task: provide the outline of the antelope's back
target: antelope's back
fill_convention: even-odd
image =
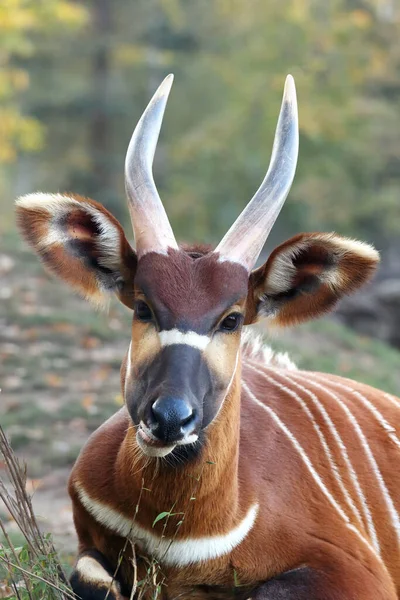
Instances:
[[[400,592],[400,399],[366,385],[332,375],[297,370],[291,362],[268,360],[245,352],[243,359],[242,382],[242,453],[252,455],[243,457],[243,461],[251,460],[258,465],[257,479],[264,482],[267,510],[278,522],[286,514],[292,528],[303,527],[314,534],[326,536],[330,543],[342,545],[342,549],[351,553],[363,544],[383,562]]]

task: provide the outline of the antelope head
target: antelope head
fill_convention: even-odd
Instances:
[[[200,450],[210,427],[224,403],[240,385],[240,343],[242,327],[263,318],[278,325],[288,325],[312,318],[332,308],[341,296],[354,290],[370,277],[378,261],[378,254],[371,246],[333,234],[319,233],[301,234],[278,246],[260,268],[253,268],[288,194],[295,174],[298,151],[298,120],[295,86],[291,75],[287,78],[268,172],[255,195],[216,248],[182,248],[176,241],[153,179],[152,164],[166,104],[173,78],[169,75],[158,89],[137,125],[128,148],[125,166],[126,193],[137,249],[132,249],[119,222],[101,205],[90,199],[70,194],[30,194],[17,200],[18,223],[23,233],[48,268],[91,301],[101,303],[113,293],[133,312],[131,340],[122,368],[123,393],[130,418],[137,429],[136,440],[145,455],[162,456],[173,453],[189,457]]]

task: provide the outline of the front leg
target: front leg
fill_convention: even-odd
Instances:
[[[95,549],[90,549],[83,552],[79,555],[70,579],[71,586],[75,594],[83,600],[115,600],[123,600],[120,589],[119,583],[113,579],[113,575],[112,570],[103,555]]]
[[[305,567],[292,570],[284,573],[264,583],[253,592],[250,600],[339,600],[338,596],[332,596],[327,587],[326,577],[312,568]],[[343,594],[340,598],[345,600]]]
[[[286,572],[264,583],[253,592],[249,600],[397,600],[397,595],[392,582],[386,573],[381,572],[380,565],[377,571],[371,571],[350,560],[342,565],[337,565],[333,562],[324,568],[303,567]]]
[[[74,488],[71,475],[69,486],[69,491],[72,501],[74,522],[79,544],[79,551],[73,571],[70,578],[71,587],[79,599],[87,600],[124,600],[129,593],[126,589],[122,589],[124,585],[121,575],[121,564],[115,579],[116,567],[120,551],[123,546],[121,539],[101,527],[86,510],[82,505]]]

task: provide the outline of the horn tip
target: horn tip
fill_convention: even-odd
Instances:
[[[289,101],[294,102],[296,101],[296,91],[295,82],[293,76],[289,73],[286,78],[284,90],[284,98]]]
[[[159,87],[157,94],[159,97],[162,96],[168,96],[172,86],[174,78],[174,74],[170,74],[165,77],[165,78]]]

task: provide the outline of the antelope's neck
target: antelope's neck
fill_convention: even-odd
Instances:
[[[172,534],[178,522],[184,520],[179,526],[181,535],[205,535],[216,534],[234,526],[243,516],[249,507],[240,505],[239,496],[238,463],[239,445],[241,368],[239,364],[234,378],[217,417],[206,430],[206,441],[198,457],[181,465],[170,466],[168,459],[150,459],[142,454],[136,443],[136,430],[129,427],[118,456],[117,465],[118,491],[122,507],[131,504],[135,498],[138,506],[137,518],[142,525],[151,527],[157,516],[164,512],[171,513],[165,535]],[[209,515],[214,515],[211,525]],[[208,529],[204,530],[206,522]]]

